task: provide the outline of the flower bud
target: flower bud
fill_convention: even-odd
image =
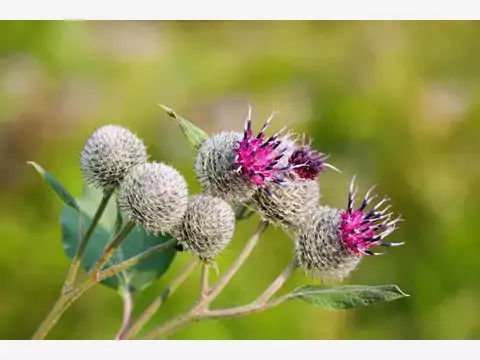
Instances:
[[[286,136],[281,136],[283,129],[265,140],[266,131],[273,117],[273,113],[262,127],[258,135],[254,136],[252,129],[251,108],[245,123],[244,133],[230,132],[223,132],[214,135],[202,144],[199,150],[196,163],[196,173],[205,193],[222,198],[227,201],[240,202],[249,200],[257,188],[262,187],[271,182],[280,182],[280,174],[292,170],[287,161],[282,162],[284,155],[288,148],[285,142]]]
[[[145,228],[146,231],[155,234],[165,234],[170,232],[181,220],[187,208],[188,200],[188,186],[183,176],[175,169],[170,166],[158,162],[140,164],[136,166],[129,172],[120,186],[118,201],[119,207],[128,213],[131,219],[139,225]]]
[[[231,240],[233,236],[235,228],[235,215],[230,205],[220,198],[204,194],[198,194],[189,197],[188,206],[181,223],[173,230],[172,234],[178,241],[184,250],[193,254],[202,260],[207,262],[211,262],[224,250]]]
[[[221,198],[227,201],[244,201],[249,199],[257,188],[254,183],[250,182],[248,178],[236,171],[234,165],[236,155],[235,150],[238,141],[242,140],[242,134],[234,132],[222,132],[214,135],[202,144],[198,153],[195,168],[198,180],[202,187],[204,193]]]
[[[370,209],[366,210],[369,205],[377,195],[370,196],[373,187],[368,191],[359,207],[355,209],[355,196],[358,190],[354,188],[354,177],[351,182],[346,211],[325,207],[320,207],[309,220],[301,225],[297,232],[295,240],[295,249],[296,257],[301,268],[315,276],[342,279],[357,267],[364,255],[380,255],[384,253],[371,252],[370,248],[376,246],[390,247],[403,245],[403,243],[384,242],[383,240],[397,229],[397,223],[401,220],[400,216],[392,220],[393,213],[386,213],[390,206],[382,207],[389,199],[384,198]]]
[[[319,207],[310,219],[301,225],[299,230],[295,239],[295,254],[301,268],[314,277],[319,277],[323,279],[342,279],[357,267],[361,259],[351,252],[343,241],[340,233],[341,211],[327,207]]]
[[[266,187],[258,189],[252,198],[255,208],[263,219],[275,225],[279,225],[286,228],[293,229],[297,227],[311,217],[313,213],[317,210],[320,197],[319,184],[314,180],[304,180],[296,176],[292,176],[289,180],[279,184],[274,183],[266,185]]]
[[[87,142],[81,154],[81,169],[84,177],[87,182],[95,187],[105,190],[109,190],[118,186],[132,167],[147,162],[149,157],[144,144],[136,135],[126,128],[116,125],[107,125],[96,130],[91,136]]]

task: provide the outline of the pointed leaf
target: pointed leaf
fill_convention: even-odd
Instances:
[[[176,120],[177,120],[184,134],[187,138],[192,147],[197,150],[200,148],[201,144],[209,138],[208,134],[192,122],[178,115],[171,109],[161,104],[157,105],[166,111],[167,115]]]
[[[173,249],[162,252],[157,252],[134,266],[116,275],[103,280],[103,284],[121,291],[140,291],[166,272],[174,259],[176,251]],[[94,266],[101,255],[106,245],[110,242],[121,223],[125,223],[126,216],[118,211],[115,197],[113,196],[89,241],[82,262],[82,266],[87,272]],[[111,258],[104,268],[108,268],[124,261],[154,246],[171,239],[171,236],[158,236],[148,235],[143,228],[135,227]],[[79,233],[79,213],[64,205],[61,217],[62,241],[64,250],[69,258],[73,259],[78,245]],[[84,223],[84,230],[88,227],[102,198],[102,193],[86,186],[83,196],[77,200]]]
[[[72,195],[66,189],[55,177],[48,172],[43,169],[40,165],[32,161],[26,162],[33,166],[36,170],[48,184],[57,195],[63,203],[69,207],[78,211],[80,210],[78,205],[76,201]]]
[[[329,309],[347,309],[367,306],[379,302],[392,301],[400,298],[409,296],[401,291],[396,285],[373,286],[353,285],[347,285],[345,286],[336,286],[332,287],[324,286],[303,286],[293,291],[290,295],[289,299],[297,298],[318,307]]]

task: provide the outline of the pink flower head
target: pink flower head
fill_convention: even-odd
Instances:
[[[291,166],[293,171],[302,179],[315,180],[320,173],[324,172],[326,167],[329,167],[337,171],[340,171],[333,166],[324,161],[329,157],[311,148],[311,139],[307,144],[304,135],[302,145],[294,150],[290,156],[288,161]]]
[[[258,186],[262,187],[268,182],[282,183],[284,181],[277,175],[290,169],[289,165],[285,166],[279,165],[279,161],[283,158],[285,152],[288,148],[284,145],[282,148],[283,141],[278,139],[285,129],[285,128],[276,133],[265,141],[265,132],[275,114],[274,112],[267,120],[261,129],[260,133],[254,137],[251,127],[251,109],[249,106],[249,112],[245,124],[244,138],[238,142],[237,148],[235,149],[236,157],[234,165],[238,172],[248,177],[250,181]]]
[[[296,172],[299,177],[303,179],[314,180],[320,173],[324,172],[324,160],[321,156],[311,149],[307,147],[300,147],[293,152],[289,159],[289,163],[294,166],[293,171]]]
[[[405,243],[393,243],[383,242],[382,240],[397,229],[396,223],[403,220],[399,217],[391,221],[392,213],[386,213],[391,206],[389,205],[380,210],[380,209],[389,199],[385,197],[379,202],[369,211],[364,210],[373,199],[377,197],[376,195],[370,197],[370,194],[374,188],[374,186],[369,189],[360,207],[355,210],[354,207],[355,196],[358,189],[354,188],[355,176],[351,182],[348,201],[348,209],[342,212],[340,230],[342,238],[345,243],[350,250],[357,255],[379,255],[384,253],[375,253],[368,249],[373,246],[399,246]]]

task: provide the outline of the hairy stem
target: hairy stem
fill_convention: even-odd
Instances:
[[[32,338],[32,340],[43,340],[55,324],[56,324],[63,313],[81,296],[83,292],[75,289],[66,294],[62,294],[55,304],[50,312],[40,325],[35,333]]]
[[[98,281],[98,274],[101,269],[108,261],[115,250],[134,227],[133,223],[129,222],[125,226],[115,237],[113,241],[106,248],[101,258],[87,276],[88,277],[77,286],[65,293],[61,293],[60,297],[52,309],[33,336],[32,339],[37,340],[43,339],[57,322],[63,313],[67,309],[87,290]]]
[[[131,339],[139,333],[144,326],[158,310],[169,297],[169,296],[175,292],[177,288],[181,286],[188,278],[193,272],[199,263],[197,259],[195,259],[184,268],[170,283],[158,298],[154,300],[150,306],[148,307],[122,336],[123,339]]]
[[[287,281],[298,266],[298,262],[295,258],[274,281],[255,301],[248,305],[225,309],[211,310],[205,311],[201,318],[204,319],[215,319],[225,317],[236,317],[248,315],[266,310],[276,306],[283,302],[289,298],[289,294],[272,301],[268,302],[275,294]]]
[[[236,220],[239,221],[247,219],[255,212],[248,207],[251,203],[252,202],[247,202],[247,204],[235,204],[233,208],[234,210]]]
[[[143,339],[148,340],[157,340],[166,339],[168,336],[177,331],[182,327],[195,320],[201,317],[197,313],[197,308],[195,308],[171,320],[166,322],[146,335]]]
[[[298,266],[298,262],[295,258],[268,288],[260,296],[256,301],[256,304],[261,305],[265,304],[286,282],[290,277]]]
[[[268,222],[261,221],[252,237],[249,240],[237,258],[225,273],[210,289],[206,294],[206,296],[201,298],[187,312],[163,324],[146,335],[145,339],[162,339],[174,332],[179,330],[183,326],[194,320],[203,318],[208,313],[207,309],[210,303],[214,300],[230,281],[252,252],[258,243],[261,236],[268,226]]]
[[[127,290],[122,293],[124,310],[123,313],[123,318],[121,327],[118,332],[115,339],[117,340],[121,340],[124,334],[128,329],[130,325],[131,321],[134,304],[133,302],[133,298],[131,292]]]
[[[232,308],[212,310],[203,307],[196,306],[186,313],[166,323],[155,331],[147,335],[146,339],[164,339],[170,334],[179,329],[183,326],[195,320],[229,318],[244,316],[260,312],[277,306],[290,298],[289,294],[272,301],[268,302],[275,294],[288,280],[298,265],[297,260],[293,260],[287,267],[274,281],[259,297],[259,298],[250,304],[244,306],[240,306]]]
[[[205,303],[210,303],[220,293],[233,277],[249,256],[252,252],[258,243],[261,236],[268,226],[268,222],[261,221],[252,237],[249,240],[242,251],[234,262],[221,278],[215,283],[208,293],[205,299]]]
[[[97,282],[101,271],[104,266],[110,259],[113,254],[118,248],[124,240],[133,229],[135,227],[135,223],[132,221],[128,221],[119,233],[115,237],[111,243],[107,245],[103,252],[102,256],[95,265],[90,271],[88,277],[94,278]]]
[[[201,279],[200,284],[200,288],[199,301],[203,301],[206,297],[208,293],[209,289],[209,265],[205,264],[202,265]]]
[[[89,240],[93,233],[106,208],[111,197],[114,191],[113,189],[104,193],[103,197],[86,232],[84,236],[81,236],[77,250],[68,272],[64,285],[64,290],[68,290],[72,286],[75,281],[79,268]],[[80,235],[83,231],[83,219],[81,214],[79,214],[81,220]]]
[[[141,261],[147,258],[153,254],[157,252],[161,252],[172,248],[176,245],[177,241],[175,239],[171,239],[159,245],[153,246],[142,252],[116,265],[110,267],[100,272],[97,278],[98,281],[102,281],[107,278],[115,275],[125,270],[134,266]]]
[[[210,310],[204,313],[200,318],[203,319],[208,319],[231,318],[245,316],[264,311],[279,305],[289,298],[289,296],[284,296],[270,302],[259,304],[256,302],[252,303],[252,304],[225,309]]]

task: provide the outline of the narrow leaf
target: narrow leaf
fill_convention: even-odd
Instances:
[[[391,301],[410,296],[403,292],[395,285],[372,286],[354,285],[347,285],[345,286],[336,286],[332,287],[326,286],[303,286],[293,291],[290,295],[290,299],[297,298],[318,307],[329,309],[347,309],[359,307],[364,307],[379,302]]]
[[[38,164],[32,161],[26,162],[33,166],[36,170],[48,184],[61,200],[64,204],[77,211],[80,211],[79,205],[77,203],[75,199],[58,180],[55,179],[53,175],[46,171]]]
[[[167,115],[176,120],[177,120],[184,134],[187,138],[189,142],[194,149],[198,150],[202,143],[209,138],[208,134],[192,122],[178,115],[171,109],[161,104],[158,104],[162,109],[166,111]]]

